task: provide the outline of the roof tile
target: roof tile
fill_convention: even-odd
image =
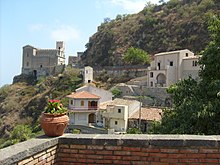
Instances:
[[[82,91],[82,92],[73,93],[69,95],[65,96],[69,98],[80,99],[100,99],[100,97],[96,95],[86,91]]]

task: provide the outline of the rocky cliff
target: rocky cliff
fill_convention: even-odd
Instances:
[[[207,18],[213,13],[220,13],[220,0],[170,0],[169,2],[157,5],[148,4],[140,13],[129,15],[118,15],[114,20],[107,19],[98,27],[98,31],[90,37],[89,41],[86,45],[87,48],[82,57],[82,64],[91,66],[120,65],[124,64],[122,58],[127,49],[132,46],[135,47],[140,48],[152,55],[159,52],[181,49],[188,49],[196,53],[202,51],[209,41],[210,41],[207,28]]]

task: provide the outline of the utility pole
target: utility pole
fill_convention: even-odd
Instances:
[[[141,114],[142,100],[142,94],[143,96],[142,86],[140,86],[140,91],[141,89],[140,96],[140,100],[139,98],[140,103],[139,114],[139,130],[141,130]]]
[[[141,102],[141,98],[140,97],[140,102],[139,115],[139,130],[141,130],[141,104],[142,106]]]

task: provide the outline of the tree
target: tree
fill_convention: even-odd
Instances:
[[[10,135],[10,139],[14,141],[16,142],[14,143],[25,141],[30,138],[33,137],[34,133],[33,135],[31,128],[27,125],[17,125],[13,130]]]
[[[149,64],[150,62],[150,58],[148,54],[148,53],[143,50],[138,48],[130,47],[125,54],[124,59],[125,63],[130,64],[136,65],[139,64]]]
[[[122,91],[120,89],[116,88],[112,89],[111,91],[115,98],[120,97],[122,93]]]
[[[210,31],[212,40],[205,49],[199,62],[201,66],[201,70],[199,74],[200,78],[198,82],[191,78],[177,82],[177,83],[169,87],[167,91],[172,95],[173,100],[173,104],[172,108],[164,110],[164,112],[161,123],[154,128],[154,133],[167,133],[190,134],[220,134],[220,69],[220,18],[216,16],[211,16],[209,23],[209,31]]]

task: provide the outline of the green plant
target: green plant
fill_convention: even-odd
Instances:
[[[72,133],[75,134],[80,134],[81,130],[79,129],[73,129]]]
[[[32,132],[32,130],[30,126],[26,125],[17,125],[13,130],[10,135],[10,139],[12,140],[13,144],[20,142],[25,141],[29,139],[35,135]]]
[[[63,114],[67,112],[67,110],[64,106],[63,108],[63,104],[60,103],[60,100],[49,100],[46,107],[45,106],[45,110],[44,113],[55,114]]]
[[[130,128],[127,130],[127,134],[142,134],[141,130],[138,128]]]
[[[111,91],[114,96],[115,98],[116,96],[116,98],[121,96],[122,92],[120,89],[116,88],[113,88],[115,89],[111,89],[113,90]]]

